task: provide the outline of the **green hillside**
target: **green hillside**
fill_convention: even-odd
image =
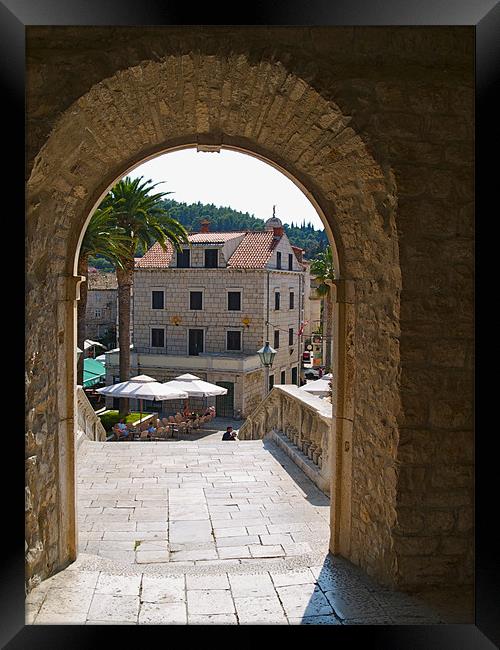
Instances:
[[[163,203],[170,217],[176,219],[190,231],[196,232],[200,230],[200,222],[204,219],[210,220],[210,228],[212,232],[246,230],[263,230],[265,219],[257,218],[252,214],[240,212],[229,207],[218,207],[213,204],[203,204],[199,202],[191,204],[181,203],[167,198]],[[315,229],[313,225],[304,221],[302,224],[284,224],[284,229],[292,244],[304,249],[306,258],[311,259],[315,257],[326,248],[328,242],[326,232],[322,230]],[[113,270],[112,265],[104,259],[97,257],[90,257],[89,265],[105,270]],[[136,256],[141,256],[142,252],[138,251]]]

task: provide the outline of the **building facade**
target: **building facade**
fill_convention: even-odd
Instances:
[[[102,272],[90,267],[87,280],[88,286],[86,311],[85,336],[88,339],[97,340],[108,337],[116,342],[117,314],[117,285],[116,274],[113,272]],[[109,346],[114,348],[114,342]]]
[[[210,382],[220,384],[228,389],[227,395],[217,399],[217,414],[231,417],[250,413],[274,384],[298,384],[300,374],[301,344],[300,327],[303,317],[304,291],[304,269],[284,232],[280,219],[272,218],[266,224],[266,230],[259,232],[209,232],[208,222],[203,223],[201,232],[189,236],[190,246],[179,254],[169,247],[165,252],[157,243],[136,263],[134,283],[134,349],[131,355],[131,372],[150,375],[165,382],[184,372],[191,372]],[[267,340],[278,351],[267,381],[257,353]],[[107,383],[113,383],[118,375],[118,353],[108,353],[107,358]],[[169,409],[176,408],[177,404],[170,403]]]

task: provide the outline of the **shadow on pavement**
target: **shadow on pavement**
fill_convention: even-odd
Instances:
[[[322,506],[330,505],[330,498],[322,492],[304,473],[275,443],[268,439],[263,439],[263,447],[275,458],[304,494],[305,498],[313,505]]]

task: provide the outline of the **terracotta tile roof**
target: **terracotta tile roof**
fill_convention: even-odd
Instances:
[[[228,261],[228,268],[264,268],[279,240],[274,238],[274,231],[251,231],[249,232],[197,233],[189,236],[189,241],[194,244],[213,243],[221,243],[245,235]],[[155,243],[135,264],[135,268],[164,268],[169,266],[172,262],[174,251],[173,247],[167,243],[168,250],[164,251],[159,244]]]
[[[247,232],[244,238],[228,261],[228,268],[264,268],[279,240],[274,238],[274,231],[256,231],[254,232]]]
[[[213,243],[224,243],[232,239],[245,235],[244,231],[240,232],[220,232],[198,233],[193,234],[188,236],[189,241],[194,244]]]
[[[165,251],[157,242],[145,253],[146,254],[135,263],[135,268],[161,268],[168,267],[173,257],[174,248],[168,241],[166,246],[167,250]]]

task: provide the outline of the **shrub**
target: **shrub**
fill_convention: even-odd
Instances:
[[[102,424],[105,430],[109,432],[115,424],[119,422],[121,418],[120,419],[119,411],[115,410],[111,410],[106,412],[99,416]],[[141,414],[137,412],[133,412],[125,417],[125,423],[134,423],[140,419]],[[142,413],[143,417],[148,413]]]

